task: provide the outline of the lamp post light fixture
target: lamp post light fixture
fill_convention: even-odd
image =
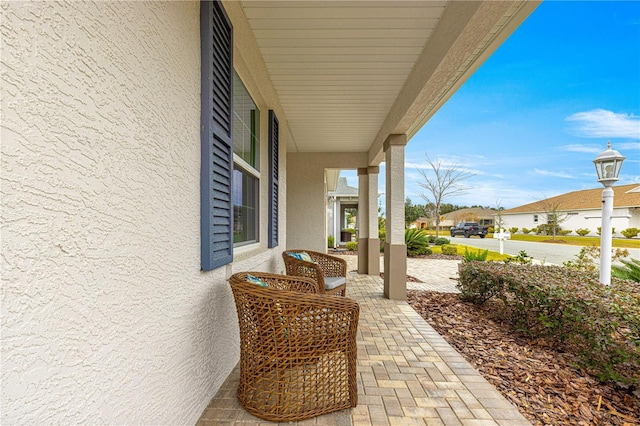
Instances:
[[[603,184],[604,188],[602,196],[602,208],[600,246],[600,283],[604,285],[609,285],[611,281],[612,243],[612,227],[613,205],[614,192],[611,186],[617,181],[623,161],[626,157],[622,156],[618,151],[612,150],[610,141],[608,141],[607,149],[598,155],[594,161],[598,177],[598,181]]]

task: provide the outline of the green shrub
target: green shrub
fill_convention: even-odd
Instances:
[[[640,229],[633,227],[632,228],[628,228],[624,230],[621,231],[621,234],[626,238],[633,238],[637,236],[640,232]]]
[[[429,242],[430,244],[434,244],[436,239],[437,238],[433,235],[429,235]]]
[[[601,236],[601,227],[597,227],[597,232],[596,230],[597,235]],[[615,227],[612,227],[612,234],[615,234]]]
[[[433,254],[433,250],[429,247],[426,247],[421,254],[424,255],[429,255]]]
[[[533,259],[532,257],[528,256],[528,255],[525,250],[521,250],[517,256],[511,256],[506,259],[505,259],[504,263],[510,263],[527,264],[531,264]]]
[[[588,246],[586,247],[582,247],[578,254],[574,255],[574,259],[563,262],[564,267],[571,268],[594,273],[598,272],[600,253],[600,248],[597,246]],[[612,262],[625,258],[629,256],[629,252],[627,249],[617,248],[612,252]]]
[[[327,241],[327,247],[329,248],[333,248],[335,243],[335,240],[333,236],[328,236]]]
[[[465,251],[463,260],[466,262],[475,261],[486,261],[488,254],[488,249],[483,251],[479,250],[475,250],[469,251],[467,247],[465,247]]]
[[[513,234],[518,233],[516,232],[520,229],[517,227],[510,227],[509,230],[510,233]]]
[[[527,235],[533,231],[533,229],[523,228],[522,227],[522,232],[526,235]]]
[[[640,369],[640,304],[636,283],[614,279],[609,287],[601,285],[596,274],[570,268],[554,266],[503,264],[492,262],[460,262],[459,267],[459,287],[462,299],[480,304],[494,296],[503,302],[495,305],[496,313],[504,320],[509,322],[517,329],[534,337],[544,337],[577,356],[578,365],[595,374],[602,381],[613,381],[620,385],[632,387],[640,384],[640,378],[637,373]]]
[[[437,246],[442,246],[450,243],[450,240],[446,238],[442,237],[441,237],[434,239],[434,244]]]
[[[564,236],[568,235],[573,231],[571,230],[558,230],[557,233],[559,235]]]
[[[429,236],[425,230],[417,229],[413,228],[405,229],[405,242],[407,249],[407,256],[414,256],[426,254],[427,250],[429,250]]]
[[[600,250],[594,246],[589,248],[585,247],[582,247],[579,253],[573,256],[575,259],[563,262],[563,266],[570,268],[577,269],[585,271],[593,272],[597,272],[597,268],[594,260],[594,256],[598,256],[600,255],[595,253],[595,250]]]
[[[503,295],[506,282],[493,272],[493,268],[486,269],[484,266],[488,262],[472,261],[470,262],[463,262],[465,267],[458,266],[459,272],[459,281],[456,286],[460,291],[460,298],[464,301],[479,305],[494,297]]]
[[[457,255],[457,247],[456,245],[446,244],[444,245],[442,245],[441,250],[442,250],[442,254],[447,255]]]
[[[612,276],[617,278],[624,279],[640,283],[640,260],[636,259],[630,259],[628,260],[623,259],[619,260],[625,265],[624,266],[616,265],[612,265]]]
[[[575,230],[576,234],[577,234],[580,236],[585,236],[589,234],[590,232],[590,230],[585,228],[580,228]]]
[[[358,251],[358,242],[347,242],[346,245],[346,249],[349,251]]]
[[[495,228],[491,226],[490,225],[487,229],[488,234],[489,233],[493,233],[495,232]]]

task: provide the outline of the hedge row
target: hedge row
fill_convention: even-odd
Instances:
[[[458,286],[463,300],[481,304],[493,297],[502,300],[498,314],[512,324],[515,328],[532,336],[549,338],[555,341],[565,350],[577,356],[578,364],[603,381],[613,381],[625,387],[634,387],[640,385],[640,288],[637,283],[613,278],[610,286],[603,286],[594,274],[569,268],[554,266],[507,264],[474,261],[459,263],[460,280]]]

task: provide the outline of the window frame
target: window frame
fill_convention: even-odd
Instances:
[[[238,169],[256,179],[254,198],[256,212],[255,216],[254,227],[255,239],[240,241],[236,242],[234,234],[233,241],[233,246],[238,248],[260,243],[260,202],[262,174],[260,170],[260,147],[261,143],[260,132],[260,121],[261,112],[252,95],[238,72],[234,69],[233,74],[240,84],[255,107],[251,112],[251,122],[248,126],[251,134],[249,158],[254,161],[255,166],[243,159],[241,155],[233,151],[233,170]],[[236,226],[235,215],[235,204],[232,203],[235,198],[233,191],[235,186],[231,188],[232,205],[234,212],[232,226],[234,231]],[[246,127],[246,123],[242,122],[242,117],[234,112],[232,119],[237,119],[241,121],[240,124]],[[235,146],[234,141],[232,138],[232,150]]]

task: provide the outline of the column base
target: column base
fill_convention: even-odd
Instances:
[[[380,272],[380,240],[376,238],[377,239],[370,238],[368,241],[368,275],[379,276]]]
[[[368,274],[368,252],[369,244],[367,238],[359,238],[358,241],[358,269],[357,267],[358,274]]]
[[[406,300],[406,244],[393,245],[385,242],[384,259],[384,296],[389,299],[400,300]]]

